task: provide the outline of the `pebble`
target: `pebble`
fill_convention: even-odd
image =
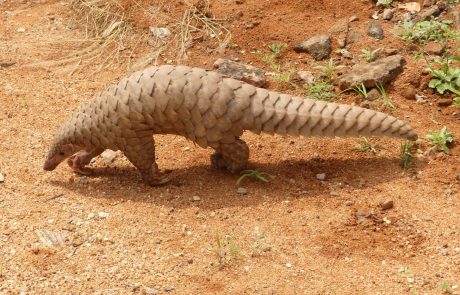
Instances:
[[[113,162],[117,155],[116,152],[115,152],[111,150],[105,150],[100,156],[102,157],[103,161],[107,164],[109,164]]]
[[[393,200],[387,200],[383,202],[380,205],[381,209],[384,210],[388,210],[393,208],[394,207],[394,203]]]
[[[444,46],[441,44],[437,42],[431,41],[433,42],[429,42],[423,47],[423,51],[430,55],[442,55],[442,54],[444,50]]]
[[[393,9],[388,9],[390,8],[386,9],[385,9],[383,13],[383,19],[386,20],[391,20],[393,18],[395,10]]]
[[[457,173],[456,177],[457,178],[455,179],[460,181],[460,173]]]
[[[449,98],[442,98],[444,99],[440,99],[437,101],[437,105],[441,107],[450,106],[452,104],[453,100]]]
[[[195,196],[192,197],[192,200],[195,201],[199,201],[202,199],[200,197],[195,195]]]
[[[167,292],[172,292],[174,289],[174,287],[170,286],[165,286],[164,291]]]
[[[326,178],[326,174],[324,173],[319,173],[321,174],[316,174],[316,178],[319,180],[324,181]]]
[[[406,87],[402,90],[402,93],[401,93],[403,97],[409,100],[415,100],[416,96],[416,89],[412,86],[410,85]]]
[[[292,266],[292,264],[290,263],[286,263],[286,267],[289,268],[293,267]]]
[[[104,212],[102,212],[102,211],[98,213],[99,218],[104,219],[108,218],[109,214],[110,213]]]
[[[347,202],[346,200],[344,204],[347,206],[351,206],[355,203],[351,200],[347,200]]]
[[[0,183],[3,183],[5,180],[5,178],[3,174],[1,172],[0,175]]]
[[[143,293],[147,295],[153,295],[157,294],[157,292],[154,288],[146,287]]]
[[[382,96],[379,91],[375,88],[372,88],[368,93],[367,97],[366,99],[370,101],[372,101],[380,99]]]
[[[370,36],[380,40],[383,39],[384,39],[384,34],[383,29],[381,25],[378,21],[372,21],[369,25],[367,34]]]
[[[167,28],[151,27],[149,27],[150,33],[154,36],[161,38],[165,38],[171,35],[171,31]]]
[[[79,181],[81,183],[79,184],[86,185],[90,182],[89,181],[88,178],[84,176],[82,177],[81,177]]]
[[[91,213],[88,214],[87,219],[88,220],[90,220],[94,218],[95,216],[95,214],[91,212]]]
[[[247,189],[243,188],[244,187],[240,187],[237,189],[237,193],[241,195],[246,195],[248,193]]]
[[[26,31],[27,30],[23,27],[21,27],[17,29],[17,32],[22,33]]]

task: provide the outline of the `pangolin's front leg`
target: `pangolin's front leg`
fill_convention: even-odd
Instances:
[[[249,149],[246,143],[242,139],[238,139],[232,143],[220,143],[218,148],[214,149],[217,151],[211,155],[211,161],[213,166],[218,169],[226,169],[233,173],[236,173],[244,169],[248,161],[249,157]]]
[[[84,175],[88,175],[92,174],[92,170],[88,168],[84,167],[89,164],[92,159],[102,153],[105,150],[102,148],[92,148],[94,149],[86,150],[81,150],[76,153],[70,157],[68,158],[67,163],[72,169],[75,173]]]
[[[129,140],[127,141],[131,141],[130,143],[123,151],[125,155],[132,164],[138,169],[141,174],[143,181],[147,184],[152,186],[156,186],[164,184],[170,181],[170,178],[160,172],[157,165],[155,158],[155,150],[154,141],[152,135],[147,137],[137,138]]]

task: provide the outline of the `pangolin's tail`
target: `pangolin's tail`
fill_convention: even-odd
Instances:
[[[399,137],[413,140],[417,139],[417,135],[413,129],[406,123],[392,116],[379,112],[355,106],[347,105],[309,99],[271,92],[258,88],[252,97],[251,104],[251,111],[253,116],[253,122],[247,122],[250,126],[246,125],[248,129],[256,133],[262,132],[293,135],[298,136],[381,136]]]

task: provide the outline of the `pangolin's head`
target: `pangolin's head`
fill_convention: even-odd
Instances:
[[[51,147],[48,153],[46,160],[44,164],[43,169],[47,171],[51,171],[55,169],[60,163],[77,152],[78,150],[77,146],[71,143],[66,143],[68,144],[56,144]]]

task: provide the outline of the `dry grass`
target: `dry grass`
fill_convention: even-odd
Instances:
[[[81,39],[65,40],[61,40],[55,46],[62,49],[62,45],[66,43],[71,45],[72,50],[61,50],[68,52],[62,57],[57,59],[29,64],[26,67],[61,67],[58,72],[71,74],[81,70],[87,66],[98,64],[93,73],[97,72],[119,61],[120,55],[119,53],[125,49],[123,43],[129,30],[129,26],[125,19],[124,9],[120,5],[117,0],[73,0],[71,3],[72,10],[76,11],[78,17],[84,22],[85,30],[85,37]]]
[[[209,1],[202,0],[195,4],[187,4],[181,18],[170,14],[163,14],[159,8],[155,13],[146,8],[146,3],[137,2],[133,0],[129,11],[120,4],[120,0],[71,0],[71,7],[76,13],[78,20],[84,24],[85,37],[81,39],[61,40],[50,46],[55,46],[56,51],[65,52],[60,58],[30,64],[26,67],[42,67],[46,68],[57,67],[59,73],[72,75],[73,73],[83,70],[86,66],[94,69],[93,74],[109,67],[114,64],[126,64],[129,70],[138,70],[150,64],[157,64],[161,57],[168,57],[168,63],[182,63],[187,57],[187,50],[196,42],[206,41],[206,47],[215,50],[222,50],[227,47],[231,40],[231,33],[225,26],[225,20],[214,18],[210,12]],[[128,19],[128,14],[134,12],[150,15],[152,25],[158,22],[159,17],[169,20],[172,36],[167,38],[154,37],[144,32],[135,32],[130,26]],[[147,39],[151,49],[148,54],[132,61],[133,54],[142,44],[146,43]],[[162,7],[168,7],[166,1]],[[125,50],[129,47],[129,52]]]
[[[224,26],[225,20],[218,19],[211,17],[209,1],[203,0],[194,5],[189,5],[188,9],[185,11],[182,19],[176,26],[177,30],[177,34],[176,38],[177,42],[177,53],[176,57],[177,61],[181,61],[187,57],[187,49],[192,45],[195,40],[200,40],[206,36],[217,40],[218,46],[217,50],[221,50],[227,47],[231,40],[231,32]]]

